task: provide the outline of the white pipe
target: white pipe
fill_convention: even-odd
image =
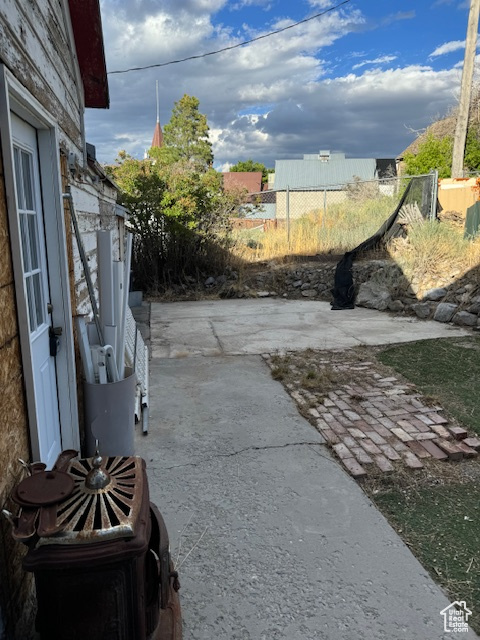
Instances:
[[[117,326],[104,326],[104,333],[105,347],[110,345],[113,350],[115,352],[115,346],[117,341],[117,336],[118,332],[117,330]],[[116,356],[114,352],[114,357]]]
[[[127,314],[128,298],[130,286],[130,278],[131,260],[133,235],[129,232],[126,236],[126,252],[124,266],[124,276],[123,281],[124,285],[123,289],[122,312],[121,322],[119,325],[117,363],[120,379],[124,378],[125,358],[126,324],[127,320]]]
[[[85,318],[81,316],[75,318],[78,335],[78,343],[85,376],[87,383],[95,383],[95,377],[89,342],[88,339]]]
[[[113,347],[110,345],[105,345],[104,349],[106,358],[107,371],[109,375],[112,382],[118,382],[119,378],[115,361],[115,355]]]
[[[98,276],[99,292],[100,319],[102,326],[111,326],[116,324],[114,316],[114,306],[115,302],[114,297],[113,271],[112,262],[112,235],[111,231],[97,231]]]
[[[114,300],[114,325],[121,328],[123,320],[122,318],[123,302],[123,263],[119,261],[114,261],[113,266]],[[124,367],[124,354],[121,350],[120,338],[121,330],[117,330],[117,336],[115,344],[116,361],[120,379],[123,379]]]

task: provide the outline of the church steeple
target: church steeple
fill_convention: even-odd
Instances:
[[[158,83],[158,79],[156,82],[156,97],[157,117],[155,129],[151,147],[155,147],[159,148],[163,146],[163,133],[160,125],[159,112],[159,102]]]

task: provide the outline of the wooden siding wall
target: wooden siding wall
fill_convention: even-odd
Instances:
[[[15,512],[16,508],[9,498],[12,489],[21,477],[21,467],[18,462],[18,458],[30,460],[28,426],[23,382],[19,335],[16,308],[4,183],[2,158],[0,153],[0,308],[2,312],[0,316],[0,444],[0,497],[1,507]],[[32,602],[32,581],[30,576],[21,570],[21,559],[24,554],[24,546],[13,542],[10,524],[0,515],[0,600],[3,613],[6,637],[13,637],[28,640],[33,608],[26,603]]]
[[[72,152],[77,160],[76,167],[67,171],[67,182],[71,188],[80,229],[82,233],[94,283],[96,279],[96,232],[97,228],[118,230],[118,225],[114,212],[116,193],[109,183],[96,176],[84,165],[82,132],[83,110],[78,98],[76,67],[69,46],[69,32],[63,15],[62,6],[66,0],[11,0],[0,10],[0,59],[12,72],[15,76],[56,120],[59,127],[60,148],[66,157]],[[75,287],[74,308],[80,313],[86,313],[90,310],[83,272],[75,241],[73,247]],[[115,236],[117,260],[119,251],[117,231]]]
[[[94,184],[87,181],[78,181],[69,177],[74,206],[83,243],[88,262],[90,274],[95,288],[97,281],[97,257],[96,253],[97,241],[96,234],[97,230],[111,230],[113,234],[113,260],[120,260],[120,236],[119,225],[123,223],[115,216],[115,204],[116,192],[106,184],[100,181]],[[87,314],[91,311],[91,307],[83,267],[81,263],[76,240],[73,239],[73,252],[76,310],[77,314]]]
[[[70,51],[68,32],[62,9],[63,0],[43,0],[39,2],[28,0],[13,0],[9,2],[3,2],[0,14],[0,59],[12,72],[15,76],[46,109],[49,113],[54,114],[59,124],[61,143],[72,150],[72,143],[75,147],[78,154],[82,154],[81,126],[83,115],[80,107],[76,84],[75,65]]]
[[[59,150],[62,155],[63,188],[70,186],[80,228],[83,235],[94,282],[96,278],[95,231],[100,228],[115,229],[115,250],[118,260],[119,244],[118,222],[114,212],[116,192],[108,183],[101,180],[89,168],[84,166],[83,109],[81,102],[83,87],[77,88],[77,70],[70,46],[70,34],[62,7],[67,6],[66,0],[0,0],[0,60],[26,89],[44,108],[58,124]],[[28,425],[22,372],[3,178],[3,174],[0,168],[0,310],[0,423],[0,499],[4,507],[11,508],[9,494],[19,477],[18,457],[30,460]],[[33,581],[21,568],[22,547],[13,543],[9,526],[4,519],[0,519],[0,640],[14,638],[30,640],[33,607],[31,586]],[[70,261],[72,314],[90,312],[90,307],[76,242],[72,241],[70,211],[65,207],[68,252]],[[74,155],[76,166],[69,168],[65,159],[70,154]],[[81,389],[81,375],[77,381]]]

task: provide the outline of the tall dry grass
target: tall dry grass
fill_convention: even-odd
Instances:
[[[299,256],[333,253],[342,253],[353,248],[375,233],[396,206],[396,198],[384,196],[362,202],[350,200],[340,203],[329,205],[326,214],[321,210],[315,210],[299,218],[291,221],[289,234],[286,224],[282,222],[277,229],[272,229],[265,232],[261,229],[237,231],[234,236],[234,252],[242,258],[250,262],[262,261],[281,258],[294,255]]]
[[[412,278],[428,274],[432,279],[440,278],[455,270],[459,276],[480,265],[480,237],[473,240],[463,238],[463,228],[436,221],[428,221],[423,223],[414,224],[409,227],[407,238],[392,241],[389,249],[392,257],[399,265],[407,277]]]
[[[247,262],[253,262],[285,258],[289,256],[309,256],[317,254],[339,254],[352,249],[377,231],[397,205],[398,197],[383,196],[361,202],[350,200],[329,206],[326,215],[317,210],[291,222],[289,241],[285,225],[265,232],[261,229],[238,231],[234,239],[233,253]],[[422,279],[427,275],[433,279],[440,279],[452,273],[459,277],[474,268],[480,266],[480,237],[472,241],[463,237],[463,227],[453,225],[448,222],[428,221],[408,225],[408,237],[393,240],[387,248],[393,260],[397,262],[407,277]]]

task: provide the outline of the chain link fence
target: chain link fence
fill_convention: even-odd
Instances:
[[[396,209],[404,194],[408,191],[398,215],[398,222],[413,222],[421,218],[432,219],[436,217],[437,205],[438,173],[433,172],[422,176],[406,176],[364,181],[357,179],[347,184],[272,190],[251,194],[248,204],[243,206],[242,215],[234,227],[266,234],[274,230],[278,233],[275,241],[278,245],[282,237],[288,244],[287,250],[292,254],[301,249],[302,244],[312,250],[342,251],[354,246],[374,234]],[[256,237],[255,242],[259,245],[265,245],[267,239]],[[247,237],[251,247],[251,238]]]
[[[264,191],[251,194],[249,204],[243,207],[246,219],[260,219],[293,220],[312,215],[326,218],[330,212],[334,215],[340,207],[357,207],[367,202],[385,204],[388,210],[392,202],[398,201],[412,179],[415,183],[414,193],[409,197],[409,204],[416,204],[424,218],[435,217],[438,177],[436,172],[419,176],[408,176],[366,181],[356,180],[350,183],[339,185],[328,185],[321,187],[306,187]]]

